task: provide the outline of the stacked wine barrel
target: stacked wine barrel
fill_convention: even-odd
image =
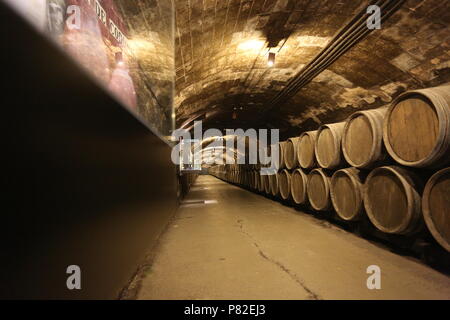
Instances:
[[[290,138],[279,145],[280,161],[273,175],[261,175],[260,166],[243,166],[215,167],[211,173],[224,180],[244,186],[263,194],[330,214],[334,212],[339,219],[357,224],[366,217],[379,232],[414,237],[425,234],[427,230],[442,247],[450,253],[450,84],[438,87],[409,91],[396,98],[390,105],[375,109],[355,112],[344,121],[322,125],[317,130],[304,132],[297,137]]]

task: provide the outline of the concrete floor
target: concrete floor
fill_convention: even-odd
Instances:
[[[450,278],[408,257],[400,256],[382,247],[294,209],[224,182],[210,176],[200,176],[186,199],[189,203],[182,206],[172,224],[162,238],[154,263],[142,282],[138,299],[450,299]],[[368,276],[366,270],[369,265],[378,265],[381,269],[381,290],[368,290],[366,283]],[[196,200],[209,200],[209,203],[197,203]]]

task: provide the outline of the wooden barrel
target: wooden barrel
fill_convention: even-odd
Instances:
[[[403,165],[414,167],[433,167],[444,166],[450,162],[450,85],[420,90],[410,91],[399,96],[392,104],[387,112],[384,124],[383,136],[385,145],[388,152],[394,160]]]
[[[419,180],[412,172],[400,167],[394,166],[385,166],[374,169],[368,176],[363,188],[363,196],[365,209],[370,220],[378,229],[386,233],[399,234],[410,234],[419,230],[422,225],[421,202],[420,194],[421,186]]]
[[[300,135],[297,150],[297,156],[299,164],[302,168],[306,169],[310,169],[316,167],[315,148],[315,144],[317,135],[317,131],[309,131],[303,133]]]
[[[327,169],[333,169],[338,167],[344,164],[344,159],[342,155],[341,146],[341,140],[345,125],[345,122],[341,122],[339,123],[330,124],[322,125],[319,129],[317,135],[315,147],[315,153],[317,161],[320,167]]]
[[[291,194],[290,190],[291,184],[291,174],[286,170],[282,170],[278,175],[279,188],[279,192],[282,199],[287,200],[290,198]]]
[[[253,175],[251,171],[246,171],[245,178],[245,184],[244,184],[247,188],[251,188],[252,187]]]
[[[425,221],[428,228],[438,243],[450,253],[450,168],[446,168],[439,171],[432,176],[426,184],[422,199],[422,209]]]
[[[260,172],[258,172],[259,179],[258,190],[260,192],[265,192],[265,176],[260,174]]]
[[[285,151],[287,142],[285,141],[281,142],[280,141],[278,148],[278,165],[273,166],[278,170],[286,168],[285,157]],[[273,162],[273,157],[272,160]],[[272,153],[271,154],[272,156]]]
[[[362,191],[364,179],[364,174],[359,170],[355,168],[347,168],[336,171],[332,176],[330,184],[330,193],[333,206],[336,212],[340,218],[346,221],[356,221],[360,219],[363,211],[363,198]]]
[[[279,195],[279,178],[278,173],[276,173],[269,176],[270,189],[270,193],[272,196],[276,196]]]
[[[259,188],[259,184],[260,180],[259,173],[258,171],[253,171],[253,180],[252,187],[254,190],[258,190]]]
[[[260,175],[259,170],[257,170],[256,172],[255,170],[256,176],[256,188],[255,186],[256,191],[262,191],[261,188],[261,173]]]
[[[307,192],[309,201],[311,205],[315,210],[322,211],[328,210],[331,206],[330,193],[330,178],[327,172],[322,169],[314,169],[309,173],[308,177]]]
[[[351,166],[359,168],[369,168],[386,159],[386,154],[383,143],[383,123],[384,117],[389,107],[384,107],[366,111],[359,111],[352,114],[346,121],[342,138],[342,151],[345,159]]]
[[[270,194],[271,194],[270,177],[270,175],[265,175],[263,176],[264,184],[264,192],[269,195]]]
[[[290,170],[295,168],[298,167],[297,149],[298,147],[299,138],[289,138],[286,142],[284,150],[284,160],[286,168]]]
[[[296,204],[305,204],[307,200],[307,183],[308,179],[307,175],[303,170],[299,168],[294,171],[291,176],[291,194],[292,198]]]

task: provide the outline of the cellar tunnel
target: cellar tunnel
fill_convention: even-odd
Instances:
[[[0,0],[2,37],[3,117],[3,207],[2,211],[0,297],[4,299],[122,299],[242,300],[403,299],[450,300],[450,2],[434,0],[170,0]]]

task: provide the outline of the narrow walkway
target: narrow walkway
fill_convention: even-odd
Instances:
[[[366,240],[276,202],[229,184],[210,176],[200,176],[186,199],[189,203],[182,206],[169,230],[164,234],[153,265],[143,281],[138,299],[450,299],[450,278],[410,258],[397,255]],[[370,264],[381,267],[381,290],[368,290],[366,283],[369,276],[365,271]]]

